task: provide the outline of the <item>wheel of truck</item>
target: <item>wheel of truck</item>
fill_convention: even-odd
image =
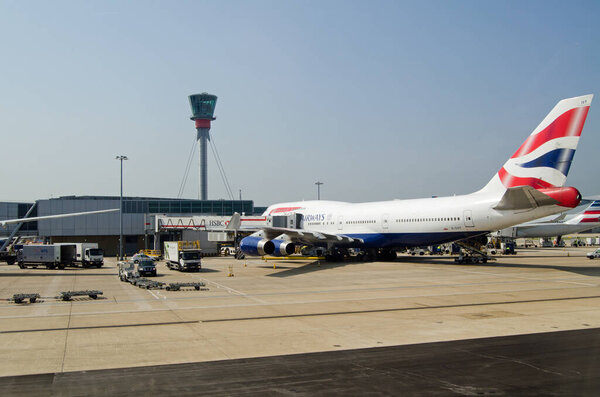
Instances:
[[[47,269],[51,270],[55,269],[55,265],[53,264],[49,264],[45,266],[47,267]]]
[[[179,271],[184,271],[184,269],[182,265],[179,265],[178,268]]]
[[[59,264],[58,267],[59,270],[63,270],[65,269],[65,265],[63,264]]]
[[[152,274],[152,276],[156,277],[157,275],[157,271],[155,270]]]
[[[37,298],[33,297],[29,299],[30,303],[35,303]]]
[[[14,265],[16,261],[16,259],[14,258],[10,258],[6,259],[7,264],[10,265]]]
[[[19,268],[24,269],[27,267],[22,263],[20,263],[18,264]]]
[[[88,296],[93,299],[97,299],[97,295],[96,294],[92,294]]]
[[[486,258],[482,258],[482,263],[487,263],[488,259]]]
[[[193,287],[196,289],[194,290],[200,290],[200,287],[198,286]]]
[[[165,289],[168,291],[172,290],[171,289],[170,285],[169,287],[168,285]]]

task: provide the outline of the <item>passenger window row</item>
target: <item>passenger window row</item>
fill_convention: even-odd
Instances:
[[[460,217],[439,217],[434,218],[406,218],[398,219],[394,220],[398,223],[413,222],[441,222],[456,221],[460,221]]]

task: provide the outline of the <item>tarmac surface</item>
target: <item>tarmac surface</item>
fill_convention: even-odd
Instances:
[[[172,364],[186,364],[186,371],[219,372],[222,380],[215,379],[210,394],[244,394],[230,379],[238,379],[239,384],[252,384],[252,376],[261,377],[266,386],[255,393],[286,394],[294,384],[278,389],[276,365],[288,357],[297,357],[298,367],[287,362],[290,376],[311,373],[320,361],[348,391],[353,393],[370,384],[384,389],[363,389],[385,394],[389,392],[377,372],[363,372],[364,382],[351,385],[344,373],[357,370],[346,361],[365,353],[367,361],[390,363],[385,357],[402,355],[392,364],[403,368],[410,363],[432,368],[437,356],[441,367],[489,368],[506,387],[456,382],[460,387],[490,387],[484,394],[530,392],[505,380],[506,374],[520,367],[495,359],[487,363],[475,354],[457,354],[468,339],[535,334],[520,348],[517,339],[486,339],[480,349],[495,349],[493,357],[511,357],[544,370],[536,370],[539,387],[555,387],[558,395],[577,386],[583,395],[592,390],[600,393],[596,379],[598,354],[595,348],[600,322],[600,261],[590,261],[584,256],[591,248],[519,249],[517,256],[502,256],[485,265],[457,265],[450,256],[400,257],[394,262],[356,263],[323,263],[291,261],[266,262],[259,260],[237,261],[231,258],[205,258],[201,273],[182,273],[167,269],[163,262],[159,263],[157,282],[205,282],[207,290],[166,291],[141,289],[118,280],[115,260],[110,258],[102,269],[22,269],[0,264],[0,378],[0,395],[6,395],[12,384],[18,384],[22,391],[51,379],[53,395],[77,395],[59,387],[77,378],[78,371],[117,369],[121,374],[149,371],[163,383],[151,381],[153,391],[161,390],[170,374],[183,368]],[[128,381],[117,381],[110,371],[100,371],[96,383],[125,394]],[[416,393],[425,386],[390,372],[390,387]],[[103,290],[100,298],[75,297],[69,303],[54,298],[64,290]],[[18,304],[8,300],[16,293],[39,293],[42,297],[38,302]],[[580,342],[574,345],[563,330],[586,330],[586,337],[573,337]],[[325,388],[322,377],[314,377],[315,390],[306,385],[299,388],[309,393]],[[198,383],[181,379],[175,385],[183,390]],[[432,393],[441,387],[427,377]],[[256,364],[248,358],[265,357]],[[574,361],[581,354],[588,360]],[[445,345],[429,343],[455,341]],[[553,364],[541,365],[548,358]],[[449,382],[457,375],[450,373]]]
[[[600,389],[600,329],[571,331],[400,346],[199,363],[34,375],[0,378],[0,392],[3,396],[14,395],[175,395],[179,396],[280,395],[344,395],[515,396],[536,395],[597,396]]]

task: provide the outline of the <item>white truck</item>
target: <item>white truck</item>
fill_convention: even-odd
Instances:
[[[17,262],[19,267],[23,269],[29,266],[36,268],[39,266],[45,266],[49,269],[53,269],[57,267],[60,269],[64,269],[65,265],[65,258],[61,257],[61,252],[73,255],[68,248],[62,249],[62,247],[55,245],[25,245],[17,252]]]
[[[600,248],[599,248],[594,251],[586,254],[587,258],[591,259],[600,258]]]
[[[189,246],[183,242],[174,241],[170,242],[164,242],[164,258],[167,262],[167,266],[171,269],[175,269],[181,271],[200,271],[201,267],[201,250],[197,248]]]
[[[58,243],[54,245],[67,246],[75,246],[75,258],[73,262],[75,264],[80,264],[83,268],[91,267],[95,267],[99,268],[103,266],[103,250],[99,248],[97,243]]]

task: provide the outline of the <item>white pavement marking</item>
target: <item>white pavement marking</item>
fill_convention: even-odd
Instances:
[[[417,300],[420,298],[476,295],[487,294],[503,294],[509,292],[520,292],[543,291],[549,290],[542,288],[537,289],[517,290],[506,290],[495,292],[460,293],[454,294],[433,294],[413,296],[414,295],[402,295],[396,296],[368,298],[360,297],[337,299],[307,300],[286,302],[258,303],[246,303],[215,305],[209,305],[189,306],[181,308],[153,308],[149,305],[149,309],[145,310],[122,310],[108,311],[78,312],[71,317],[90,315],[130,313],[167,311],[178,310],[176,311],[206,309],[232,308],[266,306],[277,306],[307,304],[349,302],[354,301],[359,302],[381,300],[406,299],[412,299]],[[481,306],[487,305],[492,306],[500,304],[526,304],[545,303],[544,297],[542,299],[522,302],[515,298],[515,302],[510,301],[490,302],[482,302]],[[600,296],[584,296],[580,297],[576,296],[575,297],[553,298],[548,299],[561,301],[562,300],[568,301],[576,299],[600,299]],[[19,316],[0,316],[1,319],[31,318],[40,316],[28,315],[23,315]],[[65,316],[68,314],[49,314],[44,317],[56,317]],[[559,289],[562,290],[579,289],[579,287],[568,287]],[[571,311],[587,311],[592,310],[588,307],[578,310]],[[412,301],[405,304],[420,304]],[[174,304],[171,299],[167,303]],[[423,306],[424,310],[429,306]],[[251,298],[251,296],[245,296]]]
[[[253,300],[262,304],[266,305],[270,304],[265,301],[256,297],[245,293],[215,282],[204,279],[201,279],[205,282],[209,284],[212,284],[220,288],[224,289],[233,294],[235,294]]]

